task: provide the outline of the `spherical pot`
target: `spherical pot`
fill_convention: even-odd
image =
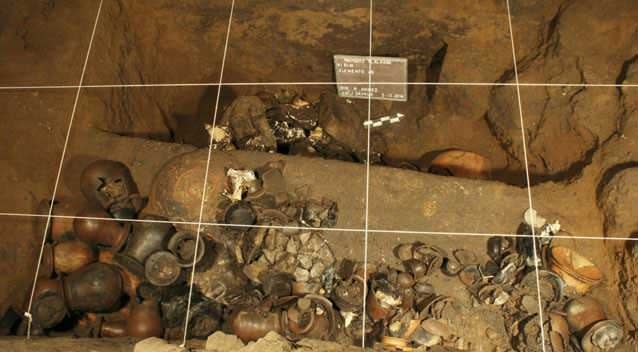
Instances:
[[[160,314],[158,303],[153,300],[146,300],[132,308],[127,325],[127,332],[129,336],[138,338],[161,337],[163,332],[162,321]]]
[[[233,333],[245,343],[258,340],[260,338],[265,336],[268,332],[273,331],[282,334],[282,330],[280,322],[279,314],[271,312],[265,313],[259,313],[252,310],[241,310],[231,316],[230,324]]]
[[[63,238],[72,236],[73,228],[73,221],[69,218],[52,217],[50,220],[47,232],[47,237],[54,242],[62,240]],[[80,209],[77,203],[72,199],[62,196],[60,197],[56,196],[51,213],[54,216],[58,215],[63,216],[71,216],[77,213]],[[51,204],[51,200],[43,200],[38,207],[38,214],[48,214]],[[46,218],[42,218],[38,223],[37,232],[43,234],[45,229],[47,220]]]
[[[602,306],[598,301],[590,297],[582,297],[571,300],[568,304],[565,309],[567,321],[571,331],[576,333],[582,336],[590,326],[599,321],[606,319],[606,315]]]
[[[579,294],[584,294],[588,292],[592,286],[594,286],[601,282],[603,278],[602,272],[590,261],[586,258],[570,248],[559,246],[555,246],[550,249],[549,258],[549,263],[550,269],[561,277],[567,286],[571,287]]]
[[[145,269],[145,278],[151,283],[156,286],[169,286],[175,283],[180,278],[181,268],[176,257],[172,253],[165,251],[161,251],[153,254],[146,260]]]
[[[55,244],[53,247],[53,265],[56,273],[71,273],[97,260],[97,255],[93,247],[85,242],[78,240],[68,240]]]
[[[128,336],[127,327],[128,324],[127,321],[102,321],[100,326],[99,333],[100,337],[108,338],[112,338],[123,337]]]
[[[137,187],[127,166],[120,162],[109,160],[97,160],[87,166],[83,171],[80,177],[80,189],[86,199],[101,206],[105,209],[109,209],[114,203],[138,193]]]
[[[168,246],[169,251],[173,253],[177,259],[180,266],[185,267],[189,267],[193,266],[193,259],[195,252],[197,237],[194,233],[178,231],[169,239]],[[197,247],[197,254],[195,258],[195,263],[199,262],[204,255],[205,249],[205,244],[202,237],[200,235]]]
[[[130,222],[122,225],[111,217],[111,215],[103,210],[95,208],[87,208],[77,215],[84,218],[76,218],[74,221],[74,230],[77,238],[88,243],[109,247],[113,252],[118,252],[126,242],[130,231]]]
[[[152,253],[166,249],[169,238],[175,231],[173,227],[170,223],[153,222],[135,222],[132,227],[132,231],[128,239],[125,249],[115,257],[116,261],[133,273],[137,275],[143,276],[143,266],[146,260]],[[166,218],[151,215],[147,215],[140,219],[145,220],[168,221]]]
[[[67,308],[64,301],[64,297],[60,294],[49,291],[41,295],[34,300],[32,311],[33,320],[43,328],[47,329],[55,326],[61,322],[68,314]]]
[[[99,263],[93,263],[79,270],[72,273],[63,279],[65,298],[68,306],[71,310],[89,312],[111,312],[117,309],[120,303],[122,292],[122,280],[119,272],[115,266]]]

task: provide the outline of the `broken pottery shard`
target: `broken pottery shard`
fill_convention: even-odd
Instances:
[[[394,307],[399,306],[402,302],[402,297],[399,295],[394,296],[396,295],[386,293],[381,290],[374,291],[374,295],[377,300],[382,306],[387,307]]]

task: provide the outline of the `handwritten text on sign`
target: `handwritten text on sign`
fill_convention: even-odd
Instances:
[[[341,97],[352,98],[407,101],[407,59],[403,58],[383,57],[375,57],[344,55],[334,55],[335,72],[337,84],[338,95]],[[371,82],[369,86],[369,78]]]

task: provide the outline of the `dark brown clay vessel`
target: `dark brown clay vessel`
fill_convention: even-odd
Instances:
[[[587,329],[597,322],[598,322],[607,318],[602,305],[596,299],[589,297],[580,297],[570,301],[565,308],[566,318],[571,331],[581,335],[585,333]]]
[[[136,275],[143,276],[144,272],[143,266],[147,258],[153,253],[166,249],[170,236],[176,231],[170,223],[148,222],[138,222],[133,224],[131,234],[128,239],[126,246],[122,253],[116,256],[115,260]],[[140,218],[146,220],[169,221],[166,218],[152,215],[147,215]]]
[[[97,260],[97,254],[94,248],[85,242],[78,240],[68,240],[55,244],[52,249],[53,257],[53,266],[56,273],[71,273]]]
[[[117,218],[133,218],[143,205],[140,200],[137,186],[134,181],[129,169],[126,165],[120,162],[109,160],[97,160],[85,168],[81,174],[80,183],[81,190],[86,199],[95,204],[99,204],[103,209],[107,210]]]
[[[46,329],[54,327],[58,324],[68,315],[68,311],[64,301],[64,296],[62,282],[56,279],[39,279],[36,285],[34,296],[35,298],[31,312],[34,322],[41,327]]]
[[[68,313],[67,308],[64,301],[64,297],[57,293],[49,291],[41,295],[34,300],[32,311],[33,321],[42,327],[46,329],[54,327],[62,321]]]
[[[122,293],[122,280],[119,272],[115,266],[99,263],[93,263],[79,270],[72,273],[63,279],[65,298],[68,306],[71,310],[89,312],[111,312],[117,309],[119,306]]]
[[[138,338],[161,337],[163,332],[162,321],[160,314],[158,303],[154,300],[146,300],[141,303],[134,306],[131,311],[127,324],[127,332],[129,336]]]
[[[279,314],[271,312],[256,312],[253,310],[241,310],[232,315],[230,323],[233,333],[245,343],[252,341],[255,341],[264,336],[269,332],[272,331],[282,334],[282,331]]]
[[[88,243],[109,247],[112,251],[116,252],[120,250],[126,241],[130,231],[130,222],[123,225],[112,219],[111,215],[103,210],[96,208],[87,208],[77,215],[84,218],[76,218],[74,221],[74,230],[77,238]],[[100,218],[98,219],[86,219],[86,217],[91,218]]]

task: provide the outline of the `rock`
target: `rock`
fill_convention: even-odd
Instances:
[[[320,277],[322,275],[326,268],[324,264],[321,262],[316,262],[313,266],[310,271],[310,277],[314,279],[316,279]]]
[[[361,348],[357,346],[346,346],[335,342],[304,338],[295,344],[298,346],[295,350],[295,352],[313,352],[317,351],[326,352],[350,352],[361,351]]]
[[[627,236],[638,231],[638,217],[635,216],[638,212],[638,205],[635,200],[638,199],[638,168],[630,168],[618,172],[604,187],[599,201],[604,215],[604,222],[605,234],[608,236]]]
[[[170,343],[160,338],[155,337],[151,337],[140,341],[136,343],[134,347],[133,352],[186,352],[186,349]]]
[[[209,336],[206,342],[206,350],[217,351],[221,352],[232,351],[237,351],[245,346],[243,342],[235,335],[226,334],[220,331],[216,331],[213,335]]]
[[[262,338],[253,343],[249,344],[240,350],[240,352],[292,352],[292,348],[290,343],[286,339],[275,332],[271,331]]]

